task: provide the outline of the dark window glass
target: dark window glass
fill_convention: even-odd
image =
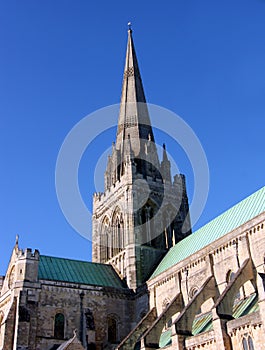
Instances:
[[[30,314],[27,308],[23,306],[19,306],[19,321],[22,322],[30,322]]]
[[[85,313],[86,324],[86,328],[89,330],[95,330],[94,318],[92,312],[89,310],[88,309]]]
[[[116,343],[117,341],[117,323],[115,319],[111,317],[109,318],[108,319],[108,341],[111,343]]]
[[[248,342],[249,350],[254,350],[254,346],[252,338],[249,336],[248,338]]]
[[[54,338],[59,339],[64,339],[64,322],[65,324],[64,315],[61,313],[59,313],[55,315],[54,326]]]
[[[242,345],[243,343],[243,348],[244,350],[248,350],[248,347],[246,338],[243,338]]]

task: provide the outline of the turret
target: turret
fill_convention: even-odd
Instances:
[[[165,144],[163,144],[163,159],[161,163],[161,172],[164,182],[172,183],[171,182],[171,165],[169,160],[168,159],[167,155],[166,148]]]

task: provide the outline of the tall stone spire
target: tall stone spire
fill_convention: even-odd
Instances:
[[[144,91],[132,37],[132,31],[129,27],[127,49],[116,141],[112,146],[112,153],[109,157],[105,174],[105,188],[104,193],[95,193],[93,199],[93,262],[110,263],[127,283],[129,287],[135,290],[146,281],[154,267],[169,248],[176,242],[188,235],[190,231],[182,231],[183,222],[188,216],[188,199],[186,194],[185,179],[183,175],[175,175],[173,184],[171,178],[170,163],[164,146],[163,161],[160,163],[148,112]]]
[[[119,117],[116,141],[116,149],[122,151],[124,142],[128,137],[130,135],[132,149],[136,158],[142,150],[141,141],[149,140],[154,141],[154,138],[148,111],[141,77],[133,41],[131,28],[129,26],[128,35],[128,39],[126,57],[123,80]]]

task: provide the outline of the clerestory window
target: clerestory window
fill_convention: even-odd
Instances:
[[[242,341],[243,349],[244,350],[254,350],[254,346],[252,337],[249,335],[247,335],[249,336],[245,335]]]

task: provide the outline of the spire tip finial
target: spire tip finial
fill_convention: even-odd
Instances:
[[[131,31],[132,31],[132,24],[129,20],[128,25],[128,30]]]

